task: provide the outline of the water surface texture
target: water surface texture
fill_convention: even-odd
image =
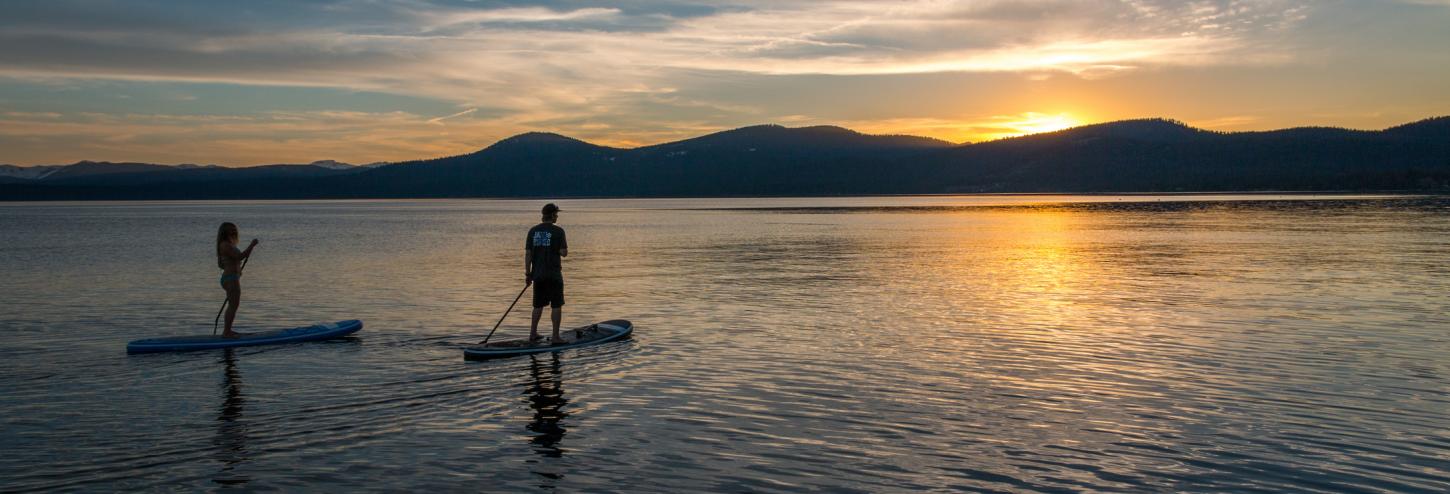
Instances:
[[[1220,196],[985,196],[979,197],[560,201],[568,236],[566,326],[622,317],[637,324],[634,340],[559,354],[465,363],[461,348],[480,339],[522,287],[522,242],[542,200],[0,204],[0,490],[255,489],[405,490],[832,491],[961,490],[1036,492],[1113,491],[1445,492],[1450,480],[1450,199],[1430,197]],[[223,219],[262,241],[245,273],[239,331],[357,318],[367,326],[351,340],[226,351],[126,356],[125,342],[146,337],[208,333],[223,296],[211,244]],[[514,338],[527,332],[526,311],[516,310],[499,334]]]

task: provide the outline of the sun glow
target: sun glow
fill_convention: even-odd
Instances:
[[[919,134],[959,141],[974,142],[981,142],[1041,133],[1053,132],[1084,125],[1089,122],[1065,112],[1053,113],[1026,112],[1017,114],[998,115],[976,119],[950,122],[943,121],[941,126],[952,129],[949,136],[942,136],[943,132],[933,132],[913,127]]]
[[[1018,121],[1009,123],[1008,125],[1022,131],[1022,134],[1028,134],[1052,132],[1082,125],[1079,121],[1065,113],[1061,113],[1053,115],[1033,113],[1023,114],[1024,118]]]
[[[975,134],[977,142],[1040,133],[1053,132],[1083,125],[1081,121],[1065,112],[1053,114],[1033,112],[1028,112],[1020,114],[994,117],[992,122],[984,125],[978,125]]]

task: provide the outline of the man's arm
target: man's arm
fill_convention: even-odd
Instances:
[[[568,248],[566,235],[562,229],[560,230],[559,247],[559,253],[561,257],[567,257],[568,252],[567,248]]]
[[[532,284],[532,249],[525,249],[524,266],[525,270],[526,284]]]

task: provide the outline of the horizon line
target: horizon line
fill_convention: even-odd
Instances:
[[[719,130],[686,138],[628,147],[621,147],[599,144],[553,131],[539,130],[526,131],[506,137],[472,151],[457,154],[393,161],[376,161],[358,164],[340,161],[330,158],[317,159],[304,163],[260,163],[230,166],[213,163],[168,163],[133,161],[116,161],[83,159],[72,163],[58,164],[33,164],[25,165],[0,162],[0,166],[10,166],[19,168],[62,167],[87,163],[102,164],[145,164],[175,167],[186,166],[233,168],[246,168],[289,165],[306,166],[322,162],[334,162],[358,167],[434,160],[471,154],[483,151],[505,141],[532,134],[552,135],[598,147],[628,151],[676,143],[723,133],[758,127],[779,127],[785,129],[835,128],[845,130],[859,135],[878,137],[907,137],[932,140],[946,143],[951,147],[962,147],[1073,131],[1078,129],[1131,122],[1156,121],[1171,123],[1198,131],[1224,135],[1264,133],[1303,129],[1326,129],[1356,132],[1381,132],[1409,125],[1443,119],[1450,119],[1450,114],[1431,116],[1377,129],[1368,129],[1334,126],[1296,126],[1255,130],[1217,131],[1191,125],[1185,121],[1168,117],[1140,117],[1090,123],[1063,128],[1003,137],[974,142],[969,141],[955,142],[937,138],[903,133],[867,133],[839,125],[825,124],[792,127],[777,123],[761,123]]]

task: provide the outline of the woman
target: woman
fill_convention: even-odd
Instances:
[[[253,249],[258,243],[258,239],[253,239],[248,247],[244,251],[237,248],[239,234],[237,226],[230,222],[223,222],[219,228],[216,243],[216,250],[218,265],[223,271],[219,282],[226,292],[225,329],[222,336],[226,338],[236,338],[240,335],[232,330],[233,324],[240,300],[241,289],[240,285],[241,267],[243,260],[249,257]]]

